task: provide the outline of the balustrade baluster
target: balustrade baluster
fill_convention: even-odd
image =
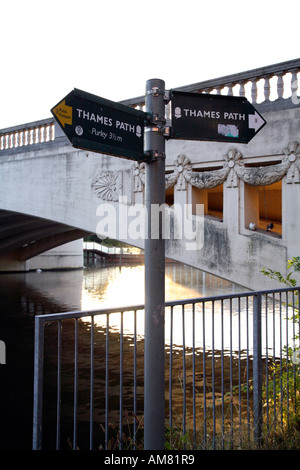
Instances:
[[[283,77],[280,73],[280,75],[278,75],[277,85],[277,89],[278,99],[283,98],[284,86],[283,81]]]
[[[264,89],[264,100],[266,101],[270,101],[270,81],[269,77],[267,77],[265,78]]]
[[[253,81],[252,79],[251,94],[252,103],[255,104],[257,103],[257,80],[256,77]]]
[[[233,96],[233,84],[229,84],[228,87],[227,95],[229,96]]]
[[[297,97],[298,91],[298,80],[297,71],[293,71],[292,73],[291,80],[291,94],[293,98],[296,97]]]
[[[50,140],[55,140],[55,126],[53,122],[50,126]]]
[[[244,97],[245,95],[245,82],[241,82],[240,85],[239,92],[239,96],[240,96]]]

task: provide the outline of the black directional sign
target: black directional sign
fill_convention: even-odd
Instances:
[[[144,151],[144,130],[145,122],[148,116],[145,112],[111,101],[77,89],[74,89],[55,106],[51,110],[53,115],[74,147],[78,148],[117,156],[134,160],[145,160]]]
[[[215,141],[242,143],[248,143],[263,127],[267,123],[264,119],[246,98],[239,97],[199,93],[181,92],[171,90],[172,116],[171,139]]]

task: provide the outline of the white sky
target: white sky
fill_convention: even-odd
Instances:
[[[50,109],[75,87],[115,101],[144,95],[146,80],[153,78],[163,79],[168,89],[276,63],[299,58],[299,28],[300,0],[286,0],[282,3],[271,0],[216,0],[212,1],[188,0],[80,0],[2,0],[0,10],[1,19],[0,36],[1,51],[0,82],[0,129],[50,117]]]

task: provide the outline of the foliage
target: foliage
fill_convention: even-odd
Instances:
[[[264,406],[269,412],[272,411],[274,417],[273,428],[275,431],[277,423],[281,431],[293,429],[298,437],[300,434],[300,417],[299,413],[300,407],[300,378],[298,361],[296,359],[299,354],[299,347],[289,347],[287,344],[283,349],[285,360],[278,362],[272,362],[269,368],[270,375],[263,389],[263,395],[265,402]],[[300,272],[300,257],[294,257],[288,261],[287,267],[290,272],[284,277],[280,272],[264,268],[261,273],[290,287],[295,287],[297,281],[293,278],[294,272]],[[299,309],[297,313],[292,320],[295,322],[299,320]],[[299,335],[295,334],[293,341],[294,345],[299,338]],[[297,299],[297,305],[299,305],[299,299]]]
[[[300,257],[298,256],[299,257],[294,257],[290,260],[288,262],[287,266],[288,270],[293,268],[293,271],[291,271],[285,276],[281,273],[278,271],[273,270],[268,268],[264,268],[261,270],[262,274],[263,274],[271,278],[287,285],[291,287],[295,287],[297,281],[291,276],[293,276],[295,272],[300,272]]]
[[[114,247],[125,248],[129,246],[129,245],[123,242],[116,240],[108,238],[103,239],[99,239],[97,235],[95,234],[91,234],[84,238],[84,241],[89,242],[95,242],[100,243],[105,246],[110,247]]]

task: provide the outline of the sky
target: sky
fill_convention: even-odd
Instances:
[[[277,3],[272,0],[216,0],[212,1],[192,0],[53,0],[46,2],[39,0],[11,0],[1,2],[0,12],[1,16],[0,41],[1,46],[0,87],[0,129],[51,117],[50,109],[75,88],[115,101],[119,101],[144,95],[146,81],[153,78],[163,79],[167,90],[173,88],[299,58],[299,28],[300,0],[287,0]]]

